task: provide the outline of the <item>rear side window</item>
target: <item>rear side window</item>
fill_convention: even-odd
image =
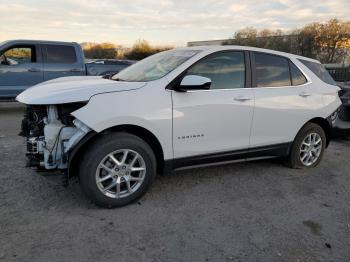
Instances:
[[[290,69],[291,73],[292,85],[295,86],[301,85],[306,83],[307,81],[306,77],[303,74],[291,61],[290,64]]]
[[[305,60],[299,59],[300,63],[301,62],[307,67],[317,76],[324,82],[331,85],[337,85],[333,78],[330,75],[323,65],[321,64]]]
[[[261,53],[255,52],[254,55],[255,58],[256,76],[257,87],[272,87],[291,86],[291,80],[289,68],[289,63],[287,59],[279,56]]]
[[[45,56],[45,62],[48,63],[59,63],[70,64],[75,63],[77,59],[76,56],[75,50],[73,46],[53,45],[46,45],[45,47],[46,51]]]

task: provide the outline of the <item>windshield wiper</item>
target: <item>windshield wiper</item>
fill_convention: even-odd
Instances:
[[[118,78],[112,79],[114,78],[109,78],[112,80],[117,81],[121,81],[121,82],[125,81],[125,80]]]
[[[125,81],[125,80],[118,78],[114,78],[112,77],[116,74],[107,74],[105,75],[101,78],[115,81]]]

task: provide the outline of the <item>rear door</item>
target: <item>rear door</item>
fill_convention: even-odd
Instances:
[[[7,98],[13,98],[23,91],[27,88],[43,81],[43,71],[41,59],[41,52],[39,47],[35,45],[15,45],[7,48],[0,52],[0,97]]]
[[[312,87],[310,83],[298,67],[288,58],[281,56],[258,52],[252,52],[253,88],[255,99],[255,106],[251,137],[251,147],[254,148],[264,146],[277,145],[292,142],[295,136],[299,130],[307,121],[313,110],[317,110],[317,106],[322,105],[322,97],[318,97],[311,91]]]
[[[61,77],[74,76],[80,76],[85,75],[85,65],[83,60],[82,62],[82,57],[78,55],[81,50],[74,45],[61,44],[47,44],[42,46],[43,57],[44,67],[44,79],[45,81]]]

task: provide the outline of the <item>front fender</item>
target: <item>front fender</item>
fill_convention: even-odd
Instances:
[[[171,91],[161,90],[157,88],[143,88],[141,89],[124,92],[100,94],[92,97],[87,105],[72,113],[73,116],[88,126],[93,130],[98,133],[110,128],[123,125],[133,125],[141,127],[153,133],[159,141],[163,149],[165,159],[173,159],[172,142],[172,120]]]

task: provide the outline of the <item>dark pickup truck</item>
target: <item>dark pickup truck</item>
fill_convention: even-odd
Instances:
[[[86,62],[82,48],[78,43],[45,41],[27,40],[13,40],[0,43],[0,100],[12,100],[20,93],[31,86],[35,85],[42,82],[61,77],[74,76],[95,76],[100,75],[102,76],[117,73],[131,64],[133,62],[121,60]]]

